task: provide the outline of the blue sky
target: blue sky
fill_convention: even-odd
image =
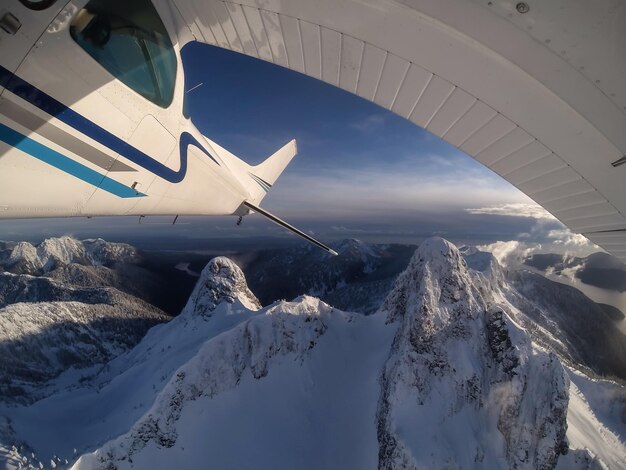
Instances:
[[[495,236],[511,236],[533,222],[468,214],[465,209],[517,202],[530,202],[523,194],[479,163],[435,136],[404,119],[354,95],[304,75],[228,51],[200,44],[190,44],[183,51],[189,101],[189,110],[195,125],[206,135],[249,163],[256,164],[294,137],[298,142],[299,154],[281,177],[264,202],[265,207],[311,231],[335,238],[343,234],[382,241],[405,240],[431,233],[451,234],[462,239],[464,230],[468,239]],[[258,224],[249,219],[244,223],[258,230]]]
[[[258,163],[293,138],[297,138],[299,153],[263,202],[267,209],[326,240],[353,237],[379,242],[419,242],[423,237],[438,234],[457,242],[475,243],[514,239],[518,234],[530,232],[537,219],[530,217],[513,217],[509,214],[466,211],[470,209],[532,202],[515,188],[473,159],[417,126],[365,100],[309,77],[239,54],[205,45],[192,43],[183,49],[189,111],[196,126],[207,136],[252,165]],[[78,219],[1,222],[0,239],[42,239],[47,236],[71,234],[81,238],[99,236],[111,239],[154,237],[202,239],[233,237],[286,236],[283,230],[257,216],[249,216],[241,227],[235,227],[233,218],[182,218],[175,227],[163,219],[146,220],[139,226],[136,218]]]

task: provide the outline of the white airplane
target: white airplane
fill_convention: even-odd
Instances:
[[[179,45],[185,42],[171,35],[176,28],[166,26],[150,0],[100,0],[68,2],[59,14],[54,0],[22,1],[1,7],[0,26],[3,30],[0,45],[0,218],[62,217],[128,215],[232,215],[240,217],[256,212],[334,255],[335,251],[260,207],[260,203],[297,152],[296,141],[292,140],[260,164],[251,166],[201,134],[184,112],[185,99],[184,76]]]
[[[381,0],[0,0],[0,217],[30,217],[177,214],[230,214],[242,216],[254,210],[294,230],[257,206],[296,150],[292,143],[257,167],[251,167],[201,135],[184,114],[183,72],[179,51],[187,42],[196,41],[242,53],[313,77],[369,100],[427,130],[471,156],[521,190],[567,226],[626,262],[626,79],[626,3],[622,0],[571,1]]]

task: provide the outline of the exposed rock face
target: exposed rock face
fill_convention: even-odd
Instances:
[[[566,451],[566,415],[568,400],[568,379],[556,356],[533,346],[525,333],[510,320],[505,311],[476,286],[459,251],[446,240],[435,238],[424,241],[381,308],[390,322],[399,322],[399,327],[382,378],[378,417],[379,467],[384,469],[457,466],[463,468],[474,466],[524,468],[554,468],[560,454]],[[500,445],[506,449],[506,462],[498,452]]]
[[[186,306],[183,310],[182,315],[191,316],[197,316],[209,317],[219,303],[226,302],[232,304],[237,300],[250,310],[258,310],[261,306],[259,301],[248,288],[243,272],[233,261],[225,257],[218,257],[211,260],[203,270]]]

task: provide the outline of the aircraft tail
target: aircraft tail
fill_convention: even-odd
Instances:
[[[253,212],[258,213],[280,226],[303,238],[314,245],[333,255],[337,256],[337,252],[333,250],[319,241],[269,212],[258,205],[286,167],[297,153],[297,147],[295,139],[285,145],[259,165],[253,166],[248,166],[248,175],[250,178],[248,186],[249,198],[243,202],[242,206]]]
[[[258,204],[264,197],[286,167],[297,153],[296,139],[292,140],[264,161],[258,165],[249,167],[248,173],[251,179],[249,187],[250,195],[250,200]]]

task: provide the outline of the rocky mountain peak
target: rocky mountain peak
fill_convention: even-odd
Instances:
[[[507,305],[499,306],[489,290],[483,288],[471,274],[459,250],[449,242],[440,238],[431,238],[422,243],[381,308],[388,322],[396,322],[398,327],[389,358],[381,379],[382,394],[378,410],[379,468],[418,468],[419,463],[432,468],[448,466],[470,467],[475,465],[489,467],[504,465],[494,448],[504,448],[509,468],[552,468],[567,445],[565,437],[568,379],[556,356],[534,347],[526,332],[511,321]],[[497,445],[488,444],[479,437],[467,440],[465,448],[447,449],[439,454],[426,450],[436,447],[434,443],[453,438],[469,416],[477,427],[497,426],[503,438]],[[440,423],[438,429],[424,430],[417,424],[426,420]],[[417,442],[432,442],[433,446],[424,445]],[[473,433],[467,430],[462,435],[468,436]],[[408,403],[406,396],[414,397]]]
[[[29,274],[41,270],[42,264],[38,256],[36,247],[28,242],[18,242],[12,249],[4,264],[7,267],[11,267],[13,272],[20,274],[22,273]]]
[[[215,257],[205,266],[187,303],[181,314],[186,315],[197,315],[209,317],[218,305],[225,302],[232,304],[238,301],[245,307],[251,310],[257,310],[261,307],[260,303],[248,287],[242,270],[232,261],[226,257]]]
[[[465,261],[458,249],[451,243],[439,237],[433,237],[424,241],[415,252],[407,268],[398,278],[394,287],[382,305],[380,310],[388,315],[388,321],[392,322],[407,316],[412,317],[423,317],[427,312],[436,313],[431,307],[442,302],[452,307],[456,305],[457,313],[465,312],[469,313],[476,310],[473,305],[476,301],[471,278]],[[470,305],[462,305],[458,302],[466,296]],[[444,309],[446,314],[451,312],[451,309]],[[439,318],[443,322],[447,323],[446,318]]]
[[[76,262],[82,264],[86,264],[87,255],[84,246],[80,241],[68,236],[64,236],[57,238],[50,238],[43,241],[37,248],[37,253],[45,272],[51,271],[58,264],[68,264]]]
[[[109,422],[99,442],[113,439],[99,449],[80,458],[73,469],[202,468],[208,462],[218,468],[246,468],[252,460],[257,467],[272,468],[462,468],[590,468],[594,456],[578,452],[582,445],[575,426],[572,451],[565,457],[569,380],[557,357],[531,342],[528,332],[517,323],[519,311],[485,281],[484,270],[498,270],[497,262],[477,251],[460,253],[452,244],[438,237],[423,242],[377,316],[342,312],[313,297],[304,296],[254,311],[259,306],[238,266],[226,258],[215,258],[206,266],[182,315],[150,333],[126,361],[140,357],[143,364],[124,369],[125,380],[98,379],[103,386],[93,397],[94,403],[108,402],[101,397],[133,396],[125,405],[135,423],[129,430],[127,419],[112,432]],[[134,393],[137,382],[145,385],[143,394],[119,393],[131,384]],[[619,449],[611,461],[624,462]]]
[[[94,265],[107,265],[115,263],[121,260],[126,263],[137,263],[140,259],[140,255],[137,249],[131,245],[123,243],[114,243],[108,242],[100,238],[84,240],[82,242],[90,262]]]

